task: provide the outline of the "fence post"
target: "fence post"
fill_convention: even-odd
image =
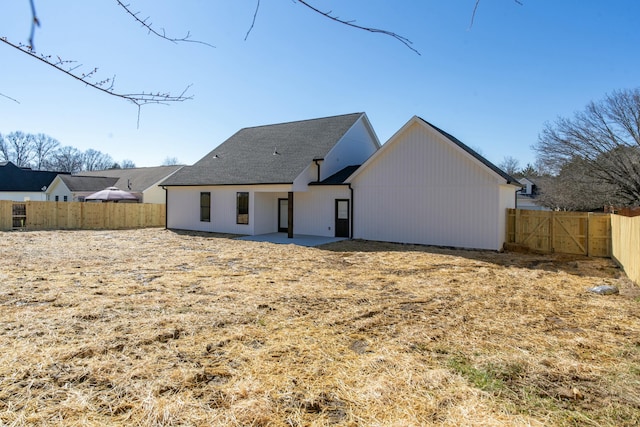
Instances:
[[[551,210],[550,214],[549,223],[549,249],[551,253],[555,253],[555,232],[554,228],[555,218],[555,212]]]
[[[591,240],[590,236],[591,232],[592,213],[590,211],[587,216],[586,233],[586,243],[585,241],[586,255],[587,257],[591,256],[592,251],[590,246]]]

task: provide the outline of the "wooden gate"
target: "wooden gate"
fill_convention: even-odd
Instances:
[[[507,243],[525,246],[530,250],[547,253],[553,252],[602,257],[611,257],[611,226],[609,214],[600,214],[576,212],[564,212],[525,210],[508,209],[507,234]]]
[[[12,203],[12,228],[17,229],[24,228],[27,222],[26,211],[26,203]]]

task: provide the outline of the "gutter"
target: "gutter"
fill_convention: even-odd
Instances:
[[[316,182],[319,183],[320,181],[321,174],[320,165],[319,161],[320,162],[324,160],[323,158],[314,158],[312,161],[316,164],[317,168],[317,177]]]

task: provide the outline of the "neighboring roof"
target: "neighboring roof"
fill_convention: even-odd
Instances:
[[[102,177],[117,178],[116,182],[94,190],[101,190],[110,186],[114,186],[127,191],[142,192],[157,184],[161,181],[183,168],[185,166],[179,165],[171,166],[146,167],[138,168],[114,169],[96,171],[84,171],[79,173],[76,177]]]
[[[59,178],[67,187],[71,192],[94,192],[102,190],[115,185],[119,178],[101,177],[66,175],[60,175]]]
[[[365,113],[354,113],[345,115],[247,128],[242,129],[228,139],[192,166],[185,167],[162,183],[167,186],[213,185],[278,184],[292,183],[313,160],[324,158],[335,145],[358,120],[363,117]]]
[[[522,186],[521,185],[518,180],[508,174],[492,163],[481,155],[453,136],[432,124],[423,119],[418,117],[422,121],[440,133],[462,149],[488,167],[507,181],[507,184],[513,184],[518,186]]]
[[[518,182],[519,182],[524,185],[528,183],[528,184],[535,185],[535,183],[528,178],[526,177],[520,177],[522,178],[518,178]]]
[[[60,172],[44,171],[37,171],[26,168],[21,168],[10,162],[4,162],[0,164],[0,191],[33,192],[41,192],[46,190],[46,189]]]
[[[360,165],[352,165],[346,167],[327,178],[322,181],[318,183],[314,182],[308,184],[310,185],[331,185],[344,184],[344,181],[360,167]]]

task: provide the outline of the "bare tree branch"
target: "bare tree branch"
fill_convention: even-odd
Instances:
[[[174,43],[183,42],[197,43],[214,48],[216,47],[204,41],[194,40],[190,39],[190,34],[188,31],[185,37],[181,38],[173,38],[166,35],[164,29],[161,29],[161,33],[153,28],[152,23],[148,22],[149,18],[141,19],[138,16],[140,12],[133,12],[130,8],[130,4],[124,4],[121,0],[116,0],[117,4],[125,10],[127,14],[128,14],[143,27],[147,29],[151,33],[161,38],[169,41]]]
[[[256,7],[251,25],[246,34],[244,40],[246,41],[253,28],[255,24],[259,8],[260,4],[260,0],[257,0]]]
[[[476,0],[475,4],[473,9],[469,27],[470,30],[473,26],[474,22],[477,11],[480,1],[481,0]],[[521,0],[514,0],[514,2],[522,6],[523,4]]]
[[[29,43],[32,48],[34,48],[34,44],[35,26],[39,27],[40,25],[39,19],[38,19],[36,14],[34,0],[30,0],[30,3],[32,15],[32,19],[30,35],[29,39]]]
[[[419,51],[412,47],[412,42],[407,38],[390,31],[374,28],[361,26],[354,23],[356,21],[347,21],[339,18],[339,17],[332,15],[332,11],[324,12],[312,6],[304,0],[296,0],[301,4],[312,10],[317,13],[329,19],[342,24],[355,28],[369,32],[383,34],[391,37],[399,41],[411,50],[415,52],[416,54],[421,55]]]
[[[44,63],[74,79],[83,83],[106,94],[130,101],[138,107],[137,124],[139,127],[141,106],[149,104],[160,104],[167,105],[171,103],[180,102],[192,99],[194,96],[187,96],[187,92],[192,85],[187,86],[180,95],[175,96],[167,92],[157,92],[119,93],[114,90],[114,85],[115,77],[105,79],[98,81],[94,78],[99,69],[95,68],[86,73],[82,73],[76,72],[82,65],[69,66],[69,64],[74,64],[75,61],[64,60],[57,56],[46,55],[38,54],[28,46],[11,42],[5,37],[0,37],[0,41]]]
[[[64,60],[58,56],[56,57],[38,54],[28,46],[21,44],[15,44],[3,36],[0,41],[34,58],[91,87],[107,94],[127,100],[138,106],[149,104],[167,104],[173,102],[180,102],[193,98],[185,95],[190,85],[178,96],[173,96],[169,93],[154,93],[150,92],[132,93],[119,93],[115,91],[113,85],[115,77],[98,81],[94,80],[98,70],[97,67],[86,73],[75,72],[82,66],[78,65],[72,67],[66,68],[69,65],[74,63],[74,61]]]
[[[15,102],[19,104],[21,103],[17,100],[2,93],[0,93],[0,96]]]

